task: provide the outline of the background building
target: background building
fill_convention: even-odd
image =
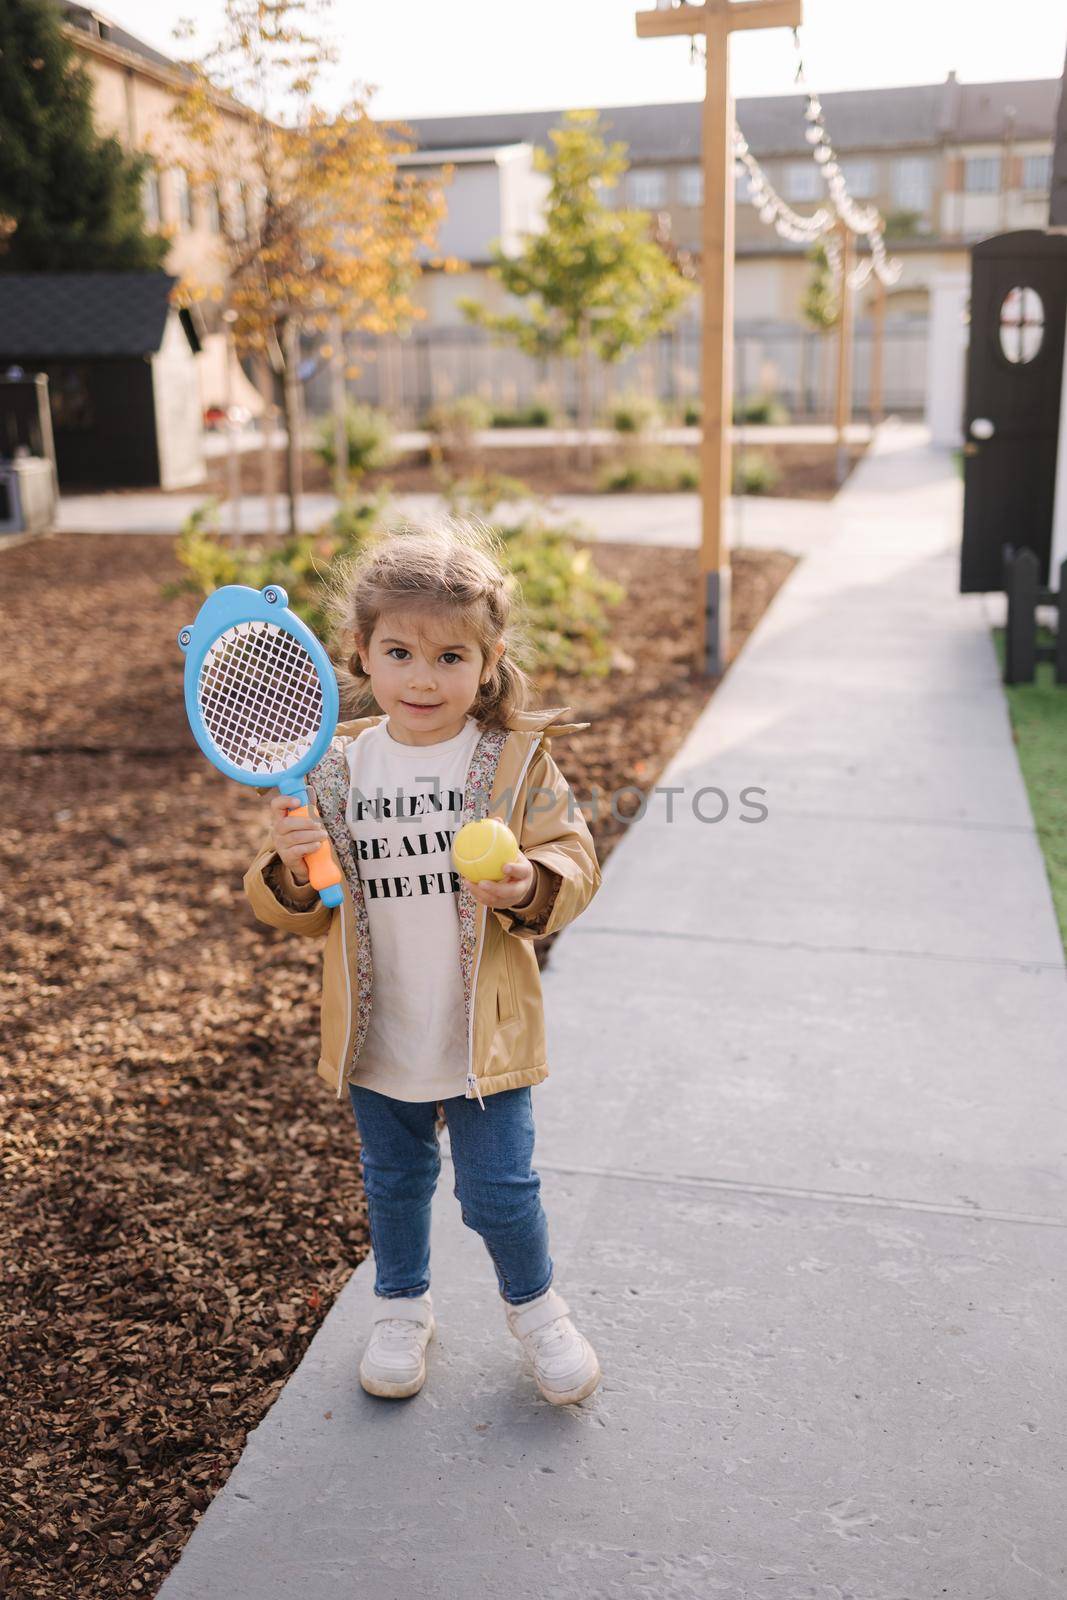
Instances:
[[[822,95],[826,124],[855,199],[875,203],[887,221],[887,244],[902,265],[901,281],[888,292],[885,399],[890,409],[921,411],[924,397],[927,319],[933,287],[942,276],[969,270],[969,245],[991,233],[1047,225],[1058,79],[962,85],[952,73],[944,83]],[[497,308],[503,296],[487,275],[492,240],[513,238],[515,208],[529,216],[540,202],[528,153],[561,121],[562,109],[407,120],[419,147],[418,165],[454,162],[457,176],[448,192],[448,251],[469,264],[460,275],[428,271],[418,294],[428,313],[407,350],[382,351],[366,379],[365,394],[416,409],[451,391],[480,387],[490,397],[526,397],[550,376],[467,325],[456,307],[459,297],[472,293]],[[736,388],[740,394],[775,393],[797,416],[825,414],[832,385],[831,342],[805,325],[800,305],[812,270],[803,247],[785,241],[759,219],[742,177],[737,181],[735,314],[737,323]],[[627,144],[630,169],[614,193],[615,202],[660,214],[674,242],[699,258],[701,230],[700,102],[602,108],[606,134]],[[748,143],[775,188],[800,212],[813,211],[826,192],[805,136],[804,96],[796,95],[738,99],[736,116]],[[614,388],[638,381],[676,399],[695,394],[699,367],[698,296],[675,331],[608,377]],[[862,414],[870,375],[870,288],[858,294],[855,396]]]
[[[889,298],[891,315],[926,310],[931,272],[966,267],[968,245],[992,233],[1047,224],[1053,134],[1060,86],[1059,79],[965,85],[952,75],[942,84],[843,92],[821,96],[826,122],[854,198],[875,203],[887,220],[887,239],[905,267],[901,281]],[[609,136],[627,143],[630,169],[616,195],[621,203],[666,215],[674,242],[699,254],[701,225],[700,102],[605,108],[600,115]],[[784,241],[757,217],[742,178],[737,185],[737,318],[800,321],[799,304],[809,269],[802,248]],[[805,137],[804,98],[798,95],[738,99],[737,120],[750,147],[778,191],[799,211],[814,211],[826,192]],[[421,150],[471,158],[481,147],[545,143],[564,113],[557,111],[409,120]],[[477,269],[486,266],[492,232],[479,212],[465,206],[451,246]]]
[[[202,351],[197,360],[203,407],[223,404],[226,393],[226,352],[215,293],[221,293],[226,271],[219,245],[221,204],[236,207],[255,206],[255,195],[243,189],[225,196],[196,187],[189,174],[195,158],[182,128],[169,114],[189,80],[188,70],[90,8],[63,0],[67,33],[93,83],[94,124],[101,133],[114,135],[127,150],[149,153],[153,163],[145,181],[143,196],[146,225],[167,235],[171,244],[164,267],[177,278],[192,276],[205,290],[198,307],[204,334]],[[228,99],[224,109],[238,147],[254,122],[254,113]],[[235,379],[235,400],[258,414],[264,402],[239,367]]]
[[[821,97],[827,126],[854,198],[875,203],[887,221],[887,245],[904,270],[887,297],[884,399],[888,409],[918,412],[925,401],[928,312],[937,284],[969,270],[969,247],[992,233],[1047,225],[1059,79],[962,85],[952,73],[944,83],[831,93]],[[505,409],[549,392],[565,404],[573,403],[574,377],[567,363],[539,363],[498,345],[463,320],[456,302],[470,294],[500,310],[505,297],[488,276],[492,241],[516,251],[523,232],[537,228],[548,187],[532,158],[564,113],[557,110],[406,119],[418,149],[402,162],[427,177],[451,167],[446,216],[435,252],[467,263],[461,272],[442,272],[427,265],[414,297],[428,313],[407,338],[351,338],[351,354],[363,371],[351,386],[356,393],[410,419],[451,394],[478,391]],[[219,204],[255,207],[256,195],[199,193],[189,178],[190,154],[169,112],[186,81],[186,69],[88,7],[65,2],[67,29],[93,79],[97,125],[155,160],[144,194],[146,219],[171,238],[167,270],[205,283],[204,352],[198,360],[204,404],[219,404],[225,392],[225,350],[211,291],[225,276],[218,250]],[[775,395],[798,417],[827,415],[833,383],[832,340],[805,325],[800,305],[812,270],[803,248],[785,241],[759,219],[742,177],[737,184],[735,312],[737,328],[735,387],[740,396]],[[658,214],[675,244],[699,257],[701,228],[700,102],[601,108],[606,133],[627,145],[630,168],[613,199]],[[826,193],[805,137],[804,97],[800,94],[738,99],[737,122],[773,186],[800,212],[814,210]],[[674,329],[610,372],[598,374],[601,401],[613,390],[640,385],[678,403],[697,395],[699,366],[698,295]],[[872,334],[869,287],[858,295],[854,373],[855,406],[861,416],[868,400]],[[252,126],[253,112],[227,101],[237,139]],[[329,384],[324,377],[308,385],[311,409],[327,409]],[[259,412],[260,397],[239,372],[239,400]]]

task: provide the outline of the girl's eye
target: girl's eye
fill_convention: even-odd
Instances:
[[[457,652],[451,651],[442,652],[442,658],[447,657],[452,657],[456,662],[462,659]],[[390,647],[387,653],[391,655],[399,651],[406,655],[408,653],[404,647]]]

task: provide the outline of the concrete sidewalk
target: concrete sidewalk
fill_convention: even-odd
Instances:
[[[544,979],[552,1076],[535,1090],[538,1155],[559,1286],[602,1358],[604,1386],[577,1408],[542,1403],[509,1333],[484,1245],[461,1224],[447,1165],[435,1199],[433,1289],[439,1325],[422,1394],[399,1404],[364,1395],[355,1372],[371,1308],[373,1260],[359,1266],[160,1592],[164,1600],[454,1600],[458,1596],[625,1600],[859,1600],[1045,1600],[1067,1589],[1062,1509],[1067,1283],[1066,1125],[1067,983],[1048,885],[1022,784],[982,602],[955,594],[960,488],[951,464],[906,430],[888,431],[838,499],[835,533],[794,572],[660,781],[655,803],[615,849],[590,910],[557,941]],[[743,822],[742,789],[762,787],[766,821]],[[668,823],[665,786],[681,785]]]
[[[836,428],[829,423],[740,424],[731,427],[731,436],[742,448],[773,444],[831,444],[836,442]],[[479,448],[549,448],[577,444],[582,436],[576,428],[499,428],[475,431],[474,440]],[[671,445],[700,443],[700,426],[667,426],[653,435],[657,443]],[[434,436],[425,430],[407,430],[394,433],[393,444],[399,452],[425,450]],[[213,431],[204,434],[204,454],[209,460],[227,456],[230,442],[225,432]],[[239,455],[263,449],[263,435],[257,428],[241,430],[234,441]],[[589,442],[599,445],[622,445],[631,437],[611,428],[590,429]],[[867,443],[872,431],[868,423],[849,423],[845,436],[849,443]],[[303,436],[304,448],[313,448],[326,418],[320,416],[306,427]],[[274,449],[284,449],[287,435],[278,428],[271,437]]]
[[[554,495],[538,508],[550,524],[578,523],[585,538],[697,548],[700,541],[700,501],[696,493],[642,494],[622,493],[602,495]],[[204,503],[205,495],[145,492],[134,494],[107,493],[65,496],[60,505],[56,531],[86,534],[143,534],[175,536],[190,513]],[[774,548],[802,555],[826,540],[834,523],[831,502],[757,496],[734,497],[728,503],[728,527],[731,544],[752,548]],[[430,493],[397,493],[390,502],[391,517],[421,519],[441,513],[446,507],[442,496]],[[336,497],[318,492],[301,497],[301,525],[305,530],[321,526],[337,509]],[[268,513],[263,497],[247,496],[242,500],[240,529],[251,539],[268,526]],[[233,531],[229,508],[222,506],[220,528],[227,535]],[[524,502],[501,503],[501,515],[522,510]],[[285,512],[279,499],[275,509],[276,525],[280,531]]]

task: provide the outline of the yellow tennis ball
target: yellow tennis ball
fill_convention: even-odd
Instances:
[[[472,883],[483,879],[500,880],[504,879],[503,867],[507,862],[517,860],[521,852],[517,839],[508,826],[496,817],[468,822],[459,829],[453,842],[452,857],[456,869]]]

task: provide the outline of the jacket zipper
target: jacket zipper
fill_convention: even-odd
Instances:
[[[347,1064],[348,1050],[351,1037],[352,1015],[352,996],[347,947],[347,939],[344,914],[344,904],[340,907],[341,921],[342,961],[345,974],[346,996],[346,1018],[344,1042],[340,1056],[337,1097],[340,1101],[343,1097],[344,1074]]]
[[[468,1059],[467,1082],[465,1098],[470,1099],[476,1096],[483,1111],[485,1106],[478,1087],[477,1079],[473,1071],[473,1038],[475,1011],[476,984],[485,942],[484,927],[488,917],[489,907],[482,906],[483,937],[479,949],[471,986],[470,1011],[468,1030]],[[516,797],[540,741],[538,736],[532,742],[515,785]],[[514,799],[507,820],[509,825],[514,812],[515,802]]]

